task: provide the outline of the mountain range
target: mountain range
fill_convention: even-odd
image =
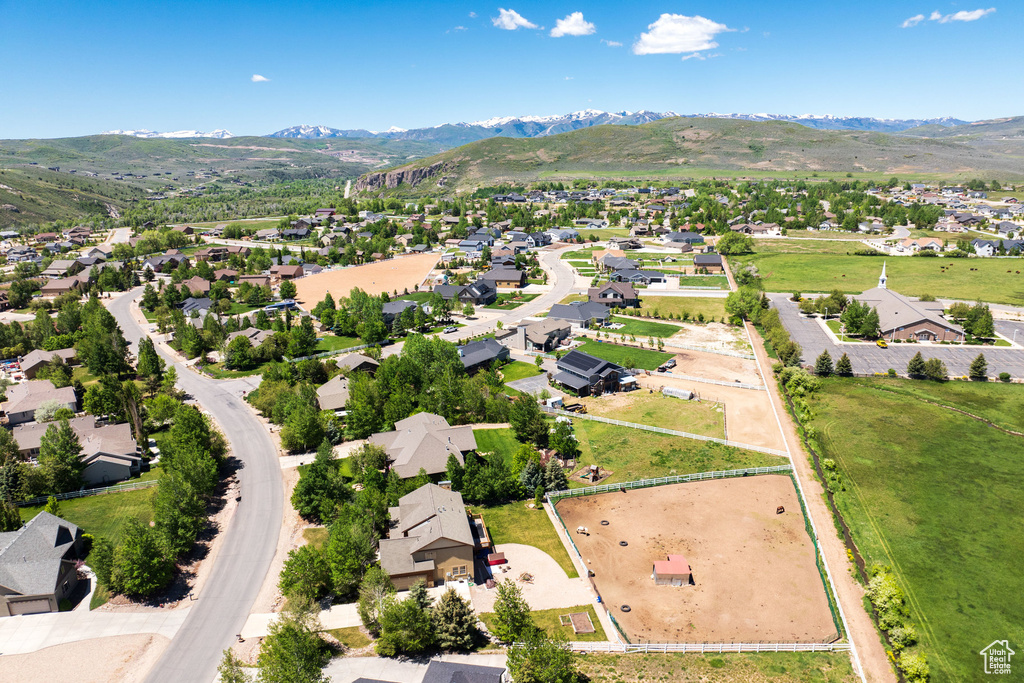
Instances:
[[[190,138],[208,138],[225,139],[235,137],[233,134],[226,130],[220,129],[208,132],[204,132],[192,130],[185,130],[169,132],[157,132],[146,129],[130,130],[118,130],[105,131],[100,135],[122,135],[143,138],[185,139]]]

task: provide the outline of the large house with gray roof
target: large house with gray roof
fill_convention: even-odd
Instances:
[[[580,396],[597,395],[618,390],[625,371],[621,366],[574,349],[556,362],[557,371],[552,380]]]
[[[881,337],[890,340],[944,341],[957,342],[964,340],[964,330],[959,326],[946,320],[943,316],[944,306],[939,302],[928,302],[909,299],[887,288],[884,263],[878,287],[868,290],[853,298],[878,310]]]
[[[9,425],[15,425],[32,421],[36,410],[49,401],[56,401],[59,407],[67,407],[73,411],[77,410],[77,398],[73,387],[56,388],[50,380],[34,380],[14,385],[7,389],[7,399],[0,407],[6,415]]]
[[[475,533],[460,493],[432,484],[427,484],[399,499],[399,506],[389,509],[392,528],[388,538],[380,540],[379,547],[381,568],[388,573],[396,589],[406,589],[422,579],[429,587],[452,580],[473,580],[475,550],[478,546],[485,547],[486,533]]]
[[[566,304],[556,304],[552,306],[548,314],[547,319],[566,321],[575,326],[583,328],[598,327],[602,326],[606,323],[610,313],[609,307],[603,304],[592,301],[577,301]]]
[[[46,512],[41,512],[19,529],[12,532],[0,533],[0,617],[53,612],[59,611],[60,602],[70,596],[77,584],[77,561],[82,555],[82,533],[77,526]]]
[[[86,485],[102,485],[125,480],[141,472],[142,456],[128,423],[110,424],[97,426],[95,416],[86,415],[68,420],[81,446],[80,460],[84,466],[82,477]],[[42,438],[51,423],[31,423],[18,424],[13,430],[13,436],[18,445],[20,454],[31,459],[38,457]]]
[[[445,472],[449,456],[454,455],[460,464],[464,464],[464,455],[477,447],[472,428],[468,426],[451,427],[442,416],[429,413],[419,413],[395,423],[395,431],[374,434],[369,437],[368,442],[385,448],[390,466],[403,479],[415,477],[422,468],[429,476]]]

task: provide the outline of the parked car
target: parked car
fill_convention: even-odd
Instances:
[[[449,333],[453,333],[457,332],[458,327],[451,326],[444,329],[443,332],[447,334]]]
[[[664,368],[665,367],[670,369],[675,367],[676,365],[676,361],[674,358],[669,360],[664,364]]]
[[[887,348],[888,344],[884,340],[880,339],[876,341],[876,345],[881,348]]]

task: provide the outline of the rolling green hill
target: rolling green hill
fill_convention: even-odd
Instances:
[[[708,175],[708,171],[721,171],[723,175],[791,175],[798,173],[829,175],[849,173],[922,178],[995,177],[1009,179],[1024,179],[1024,140],[998,146],[978,145],[971,139],[961,140],[933,139],[868,132],[816,130],[793,123],[711,119],[673,118],[638,126],[600,126],[548,137],[524,139],[494,138],[476,142],[385,171],[361,176],[357,189],[375,191],[411,176],[422,182],[425,169],[433,169],[428,177],[446,177],[445,186],[460,189],[476,186],[584,176],[682,178]],[[428,182],[423,187],[436,187],[436,182]]]
[[[0,170],[0,228],[67,219],[81,220],[89,218],[104,218],[122,212],[131,201],[145,197],[145,191],[135,186],[110,180],[58,173],[35,167]]]

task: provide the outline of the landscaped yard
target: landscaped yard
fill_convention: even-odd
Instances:
[[[724,276],[711,275],[713,276],[680,276],[679,281],[680,287],[692,287],[715,288],[725,290],[729,289],[728,277]]]
[[[561,260],[590,260],[596,248],[586,248],[584,249],[576,250],[567,252],[561,256]]]
[[[854,683],[860,680],[853,671],[849,654],[844,652],[826,653],[780,653],[765,654],[711,654],[705,655],[689,653],[612,655],[591,653],[580,659],[580,668],[591,683],[648,683],[652,681],[662,681],[678,683],[695,683],[707,681],[718,683],[742,683],[770,681],[774,683]]]
[[[351,649],[359,649],[367,646],[373,641],[357,626],[348,627],[332,629],[325,631],[335,638],[344,646]]]
[[[731,448],[721,445],[604,423],[573,418],[574,430],[581,447],[580,467],[596,464],[611,471],[612,475],[601,483],[613,483],[665,476],[702,472],[784,464],[786,459],[755,452]],[[586,486],[589,482],[571,477],[570,487]]]
[[[888,288],[907,296],[925,295],[1019,305],[1024,304],[1024,261],[1002,259],[903,258],[893,258],[824,254],[758,253],[751,256],[732,257],[734,269],[745,263],[755,263],[764,281],[765,290],[775,292],[827,292],[837,288],[847,294],[859,293],[877,286],[884,259],[887,265]]]
[[[566,304],[579,301],[586,301],[590,298],[585,294],[570,294],[563,298],[559,303],[562,304]]]
[[[608,640],[593,605],[580,605],[582,606],[541,610],[531,610],[532,621],[549,637],[556,638],[566,641],[587,641],[602,642]],[[591,621],[595,628],[595,633],[574,633],[572,625],[562,625],[560,616],[582,612],[589,613]],[[479,616],[489,630],[493,630],[495,619],[495,613],[484,613]]]
[[[237,370],[227,369],[222,362],[209,365],[203,366],[206,372],[216,379],[229,379],[262,374],[263,369],[263,365],[245,370]]]
[[[534,546],[549,554],[562,568],[571,579],[579,576],[546,512],[538,509],[528,509],[525,501],[516,501],[503,505],[484,508],[473,508],[473,513],[482,513],[494,544],[515,543]]]
[[[1009,430],[1024,431],[1024,407],[1018,386],[994,383],[934,382],[861,378],[825,380],[811,402],[822,457],[834,459],[845,488],[837,493],[838,505],[866,562],[890,567],[907,597],[907,605],[935,682],[977,680],[980,667],[978,652],[997,637],[1018,646],[1024,642],[1024,575],[1019,570],[1024,551],[1024,489],[1019,485],[1024,475],[1024,439],[942,406],[954,406]]]
[[[357,337],[353,337],[330,335],[326,335],[325,337],[318,339],[318,343],[314,353],[320,353],[345,349],[363,344],[363,341]]]
[[[590,414],[641,424],[725,439],[725,416],[720,406],[709,402],[689,401],[665,396],[659,393],[653,394],[639,390],[630,392],[581,399]]]
[[[512,295],[512,297],[504,301],[497,301],[485,307],[489,309],[506,310],[512,310],[540,296],[539,294],[524,294]]]
[[[495,429],[475,429],[474,434],[477,444],[477,453],[495,453],[501,456],[506,463],[510,463],[513,455],[520,445],[513,435],[511,430],[507,428],[499,428]]]
[[[589,340],[577,349],[583,352],[626,367],[631,365],[635,368],[654,370],[668,360],[674,355],[658,351]]]
[[[83,497],[59,502],[61,517],[78,526],[85,532],[107,540],[116,546],[120,539],[123,527],[129,519],[134,518],[147,525],[152,518],[152,499],[157,490],[156,486],[149,488]],[[36,516],[45,506],[19,507],[22,520],[27,521]]]
[[[514,361],[501,367],[500,370],[503,380],[506,384],[510,382],[542,374],[542,370],[537,367],[535,363],[530,363],[522,361]]]

